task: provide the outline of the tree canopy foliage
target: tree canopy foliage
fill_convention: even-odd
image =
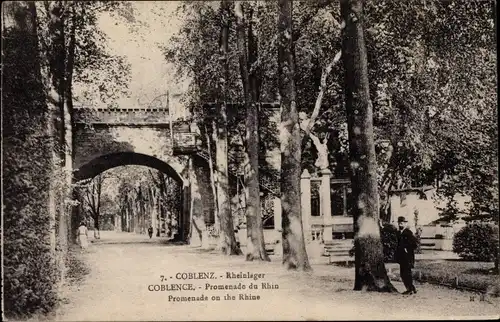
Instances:
[[[367,1],[365,9],[365,23],[369,64],[370,94],[373,99],[376,142],[379,167],[379,184],[382,197],[391,189],[439,183],[440,195],[445,198],[453,198],[457,192],[471,195],[475,211],[498,212],[498,196],[496,98],[496,45],[492,6],[488,1],[431,1],[415,0],[403,2],[387,1]],[[340,49],[340,15],[338,6],[328,2],[296,2],[293,13],[298,107],[309,113],[317,95],[322,71]],[[187,73],[193,77],[192,90],[204,90],[197,103],[216,100],[218,82],[221,72],[218,68],[217,5],[213,3],[186,2],[179,6],[179,10],[189,16],[178,35],[166,51],[167,57],[175,63],[180,73]],[[313,133],[323,138],[328,134],[329,159],[334,172],[339,176],[346,175],[348,145],[345,136],[345,114],[343,110],[342,69],[341,64],[334,66],[329,76],[320,114],[313,128]],[[254,6],[257,13],[255,28],[259,38],[259,60],[255,63],[261,74],[263,100],[275,100],[277,90],[276,67],[276,27],[274,23],[277,4],[256,2],[247,6]],[[241,89],[237,80],[237,59],[231,60],[231,96],[233,100],[241,100]],[[309,141],[304,143],[303,166],[312,169],[317,155],[313,144]],[[236,42],[233,37],[229,43],[235,53]]]

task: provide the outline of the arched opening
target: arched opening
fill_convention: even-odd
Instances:
[[[73,172],[75,181],[78,181],[95,177],[98,174],[115,167],[126,165],[141,165],[156,169],[181,182],[185,181],[179,173],[171,166],[167,163],[155,157],[143,154],[132,152],[120,152],[118,153],[114,153],[103,155],[92,160]]]
[[[123,152],[121,153],[114,153],[101,156],[92,160],[81,167],[74,172],[74,179],[78,186],[78,182],[89,182],[94,181],[106,172],[111,171],[126,166],[139,166],[157,170],[171,180],[177,189],[174,193],[179,208],[176,212],[175,219],[177,227],[175,237],[172,241],[182,241],[186,242],[189,235],[190,193],[188,181],[177,171],[169,164],[157,158],[148,155],[130,152]],[[139,230],[136,222],[133,222],[132,228],[130,228],[130,223],[123,222],[120,216],[120,223],[114,222],[121,227],[128,227],[123,231],[145,233],[143,225],[153,226],[156,237],[164,237],[165,229],[165,221],[167,217],[164,212],[163,208],[159,207],[157,212],[142,207],[141,221]],[[81,215],[82,209],[80,208],[74,213],[75,218],[82,219]],[[151,179],[157,184],[163,183],[163,177]],[[139,193],[144,194],[148,194],[144,191],[141,191],[139,186]],[[147,201],[154,197],[146,196]],[[81,200],[83,195],[78,195]],[[149,173],[153,175],[152,171],[148,171]]]

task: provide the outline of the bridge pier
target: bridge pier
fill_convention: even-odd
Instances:
[[[282,209],[281,200],[279,197],[275,197],[273,201],[274,219],[274,229],[280,243],[275,245],[274,252],[275,255],[282,255],[283,250],[283,246],[281,242],[282,238],[281,239],[282,229]]]
[[[191,186],[192,185],[188,184],[183,186],[182,190],[182,209],[180,213],[181,218],[179,218],[179,225],[181,225],[179,232],[179,238],[184,242],[189,242],[190,228],[190,216],[191,210],[190,212],[191,204]]]

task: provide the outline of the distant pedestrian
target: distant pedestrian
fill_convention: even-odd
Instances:
[[[77,232],[79,243],[82,250],[87,249],[89,244],[88,241],[88,230],[86,226],[85,222],[81,222]]]
[[[148,229],[148,233],[151,240],[153,233],[153,228],[151,225]]]
[[[398,219],[398,225],[399,229],[398,236],[398,245],[396,251],[396,259],[400,266],[400,274],[404,284],[407,290],[402,294],[416,294],[417,292],[415,286],[413,285],[412,272],[412,268],[414,268],[415,260],[415,250],[417,246],[417,241],[412,231],[408,227],[408,223],[405,217],[400,216]]]

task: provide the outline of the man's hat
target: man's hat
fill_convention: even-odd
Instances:
[[[399,216],[397,221],[399,222],[397,223],[403,222],[407,222],[406,218],[402,216]]]

